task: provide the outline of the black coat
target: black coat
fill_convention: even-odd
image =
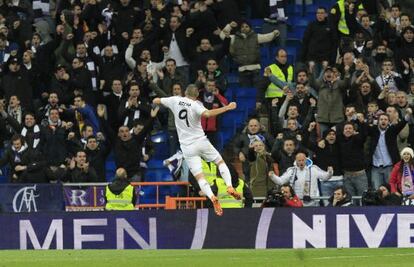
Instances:
[[[119,118],[118,115],[119,108],[121,103],[124,103],[125,106],[125,102],[124,102],[127,97],[127,96],[124,92],[121,97],[116,96],[116,95],[112,93],[109,95],[104,97],[104,101],[103,101],[107,108],[108,122],[110,126],[113,130],[117,131],[119,127],[122,123]]]
[[[321,62],[325,60],[330,61],[336,56],[336,47],[333,42],[334,36],[333,30],[331,29],[329,24],[327,20],[321,21],[323,22],[315,21],[311,22],[307,27],[303,37],[303,43],[302,47],[301,56],[303,62],[312,61]]]
[[[68,155],[68,151],[67,146],[68,148],[66,129],[61,127],[57,127],[54,131],[51,127],[48,126],[41,129],[41,137],[40,148],[49,166],[58,166],[65,163],[65,160]]]
[[[45,175],[43,170],[46,164],[40,152],[35,150],[26,148],[25,150],[20,153],[20,160],[15,160],[17,159],[13,150],[10,148],[5,151],[0,160],[0,166],[8,164],[11,170],[9,176],[9,182],[32,183],[42,183],[46,182]],[[19,172],[15,171],[15,167],[18,165],[25,166],[27,167],[27,169]],[[11,179],[14,174],[17,176],[17,179]]]
[[[388,127],[385,133],[385,142],[390,156],[394,165],[396,163],[401,159],[400,157],[398,148],[397,143],[397,137],[400,132],[406,125],[406,121],[404,119],[397,123]],[[368,133],[371,137],[370,153],[370,157],[371,161],[374,154],[379,141],[380,135],[380,131],[378,126],[370,126]]]
[[[188,45],[189,43],[189,38],[186,37],[186,29],[182,24],[175,32],[175,38],[181,53],[185,60],[189,61],[189,49]],[[169,28],[167,29],[163,29],[162,34],[162,46],[166,46],[169,47],[172,40],[172,37],[173,33]]]
[[[126,169],[128,177],[131,177],[136,174],[140,172],[140,163],[142,155],[142,146],[146,136],[150,132],[152,128],[153,120],[151,119],[147,121],[147,122],[141,132],[137,134],[132,134],[132,138],[127,141],[123,141],[119,138],[116,139],[114,147],[115,161],[117,168],[122,168]]]
[[[22,108],[23,106],[26,110],[31,108],[32,104],[33,96],[33,90],[30,81],[30,77],[27,71],[21,70],[17,72],[9,72],[2,78],[1,83],[1,90],[6,99],[8,99],[15,94],[19,98]]]
[[[142,103],[139,99],[138,103],[138,107],[126,107],[126,102],[129,100],[125,99],[120,103],[118,111],[118,117],[121,124],[124,124],[126,118],[128,118],[128,123],[126,124],[130,129],[133,125],[135,111],[139,110],[139,117],[135,119],[141,120],[145,120],[149,118],[149,115],[151,110],[151,106],[145,103]]]
[[[75,183],[89,183],[100,182],[100,180],[99,180],[95,170],[90,164],[87,172],[81,170],[80,168],[76,167],[72,170],[70,172],[68,177],[70,182]]]
[[[337,132],[337,143],[339,144],[341,155],[341,161],[343,171],[348,171],[352,172],[355,171],[359,171],[365,169],[364,145],[366,138],[366,129],[365,125],[361,125],[358,129],[359,133],[350,137],[345,137],[342,132]]]
[[[105,162],[108,155],[110,151],[106,145],[104,144],[100,144],[96,150],[91,150],[86,147],[85,151],[88,157],[88,161],[89,161],[91,167],[93,167],[96,172],[97,176],[97,181],[100,182],[106,182],[106,169]]]

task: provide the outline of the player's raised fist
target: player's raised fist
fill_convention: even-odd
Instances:
[[[237,106],[236,102],[232,102],[228,104],[227,107],[228,110],[233,110],[237,108]]]

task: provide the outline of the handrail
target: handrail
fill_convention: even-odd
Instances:
[[[177,209],[177,203],[178,201],[183,202],[185,201],[187,210],[190,206],[189,203],[192,202],[194,202],[194,204],[198,201],[202,202],[201,203],[201,208],[203,208],[203,202],[207,200],[207,198],[205,197],[174,197],[166,196],[165,209]]]
[[[188,182],[175,182],[172,181],[168,182],[131,182],[130,184],[133,186],[159,186],[176,185],[190,185],[190,183]]]

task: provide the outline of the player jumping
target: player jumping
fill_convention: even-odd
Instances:
[[[216,116],[231,110],[234,110],[237,106],[235,102],[231,102],[226,106],[216,109],[208,110],[197,100],[199,93],[198,89],[195,85],[191,84],[186,88],[185,97],[177,96],[162,98],[154,98],[153,103],[158,105],[161,104],[170,109],[174,115],[174,119],[182,152],[191,172],[197,180],[202,192],[211,200],[214,206],[215,213],[219,216],[223,215],[223,211],[216,196],[213,193],[208,182],[206,180],[202,168],[201,157],[208,162],[213,162],[217,165],[221,175],[227,186],[227,193],[237,199],[241,198],[240,194],[236,192],[232,185],[230,172],[226,164],[219,153],[209,141],[204,132],[201,125],[201,116],[206,118]]]

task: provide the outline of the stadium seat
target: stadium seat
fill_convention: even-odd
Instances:
[[[307,26],[309,24],[309,20],[305,17],[301,17],[293,16],[294,17],[289,17],[287,23],[288,21],[288,24],[294,27],[299,26]]]
[[[105,163],[106,175],[106,180],[108,181],[112,181],[115,175],[116,167],[115,161],[111,160],[107,160]]]
[[[256,33],[260,33],[262,32],[262,28],[264,21],[263,19],[250,19],[249,22],[252,28]]]
[[[159,159],[152,159],[147,162],[148,169],[149,168],[154,169],[161,168],[165,168],[163,164],[163,160]]]
[[[240,87],[236,90],[234,91],[236,99],[236,101],[241,97],[250,97],[255,98],[257,93],[257,92],[256,88],[246,88]]]
[[[231,86],[238,86],[239,80],[238,72],[237,74],[235,73],[229,73],[227,76],[228,85]]]
[[[305,5],[305,13],[308,14],[315,14],[319,6],[318,4],[311,4],[309,5]]]
[[[167,143],[169,138],[168,133],[167,133],[163,131],[162,131],[160,132],[159,132],[151,136],[151,141],[156,144],[163,143]]]
[[[289,39],[295,39],[302,40],[303,38],[304,33],[306,29],[306,26],[295,26],[291,32],[288,32],[287,37]]]
[[[241,97],[243,98],[238,98],[237,103],[240,109],[246,110],[247,114],[248,114],[255,109],[256,102],[256,98],[250,97]]]
[[[260,54],[262,59],[265,58],[269,58],[270,54],[269,56],[269,46],[267,45],[262,45],[260,48]]]
[[[293,3],[294,4],[288,4],[285,9],[286,13],[287,13],[288,17],[294,15],[302,15],[303,13],[303,9],[302,5],[297,5]]]

